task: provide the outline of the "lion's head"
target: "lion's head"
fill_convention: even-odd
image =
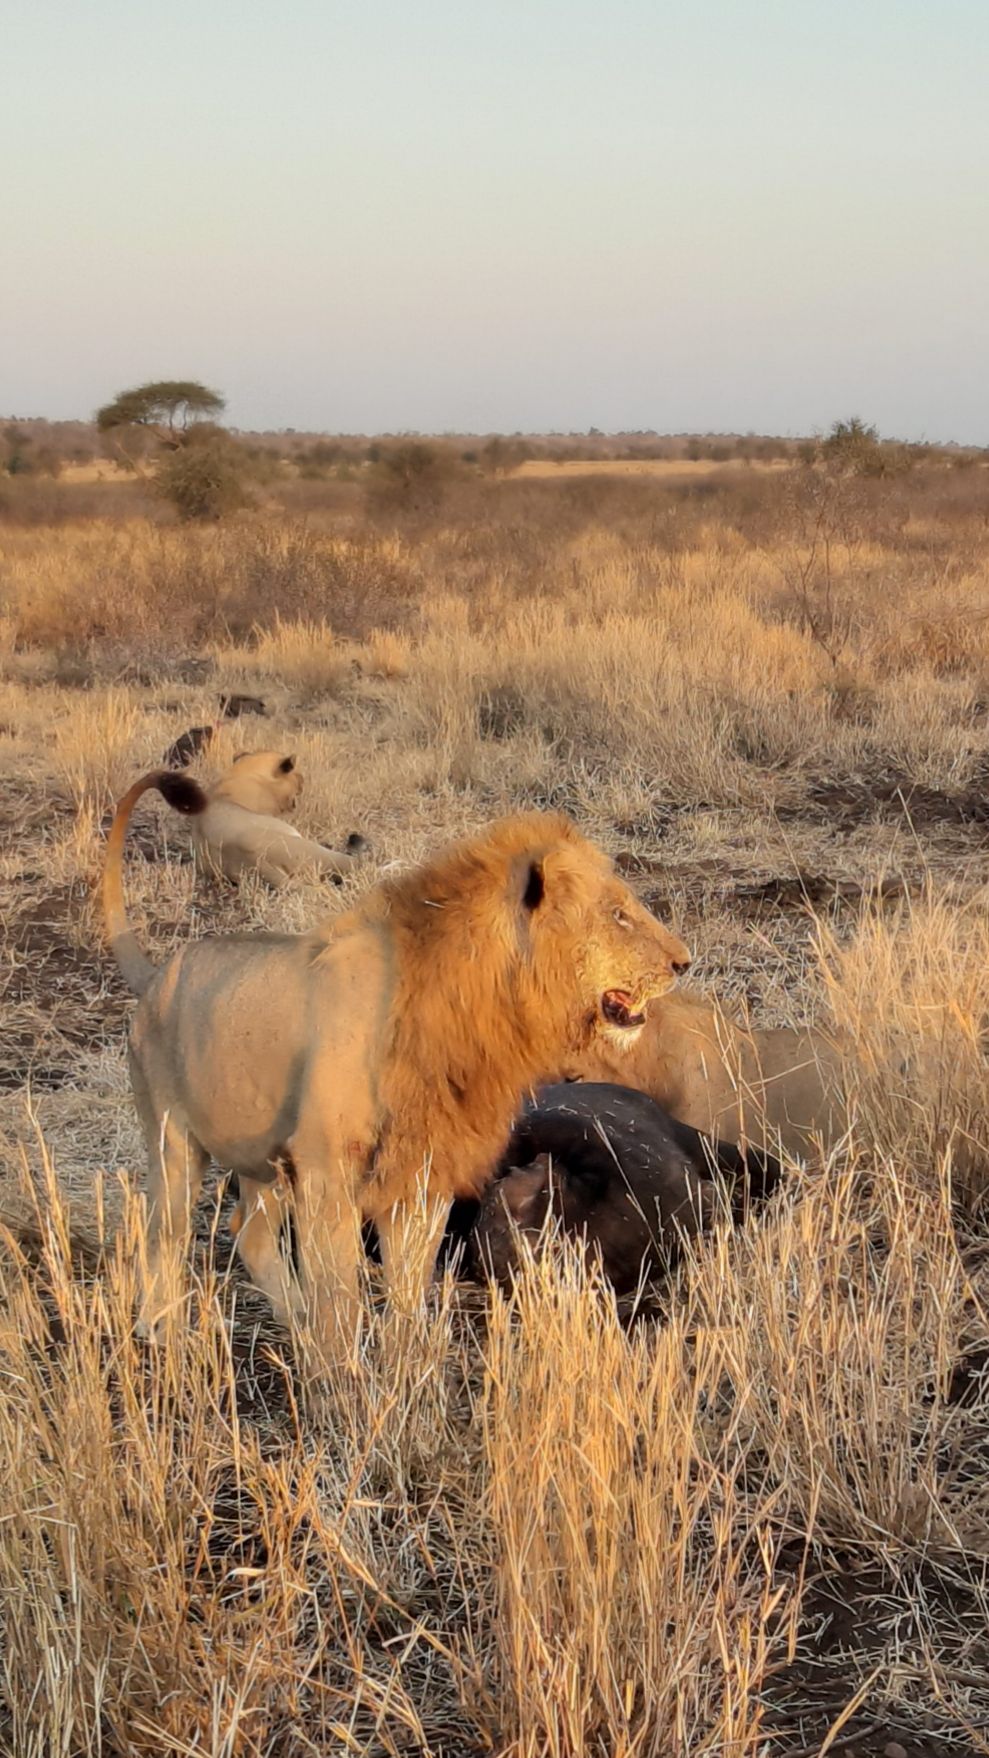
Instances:
[[[523,902],[528,911],[534,970],[538,986],[561,991],[577,977],[581,1032],[585,1039],[602,1036],[621,1048],[628,1048],[643,1030],[647,1003],[667,993],[690,964],[689,949],[641,905],[617,875],[605,853],[579,835],[567,819],[550,819],[551,840],[528,859]]]
[[[577,961],[590,991],[597,998],[598,1016],[593,1024],[596,1035],[605,1037],[621,1049],[630,1048],[645,1025],[647,1003],[667,993],[692,962],[687,947],[646,910],[617,878],[611,874],[602,884],[585,943],[577,947]]]
[[[602,1035],[617,1046],[633,1043],[644,1025],[646,1004],[669,991],[690,962],[689,950],[635,899],[606,856],[562,815],[533,813],[500,820],[476,837],[454,846],[411,874],[384,883],[381,893],[385,909],[418,945],[410,963],[453,1014],[484,1022],[492,1049],[505,1030],[522,1031],[533,1047],[533,1061],[555,1073],[559,1053]]]
[[[286,815],[294,809],[302,790],[303,780],[295,764],[294,756],[273,751],[241,752],[235,759],[233,764],[210,791],[210,800],[223,800],[241,806],[246,810],[276,816]]]

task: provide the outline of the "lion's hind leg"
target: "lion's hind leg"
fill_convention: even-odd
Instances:
[[[311,864],[321,871],[338,880],[355,870],[357,863],[357,850],[353,853],[331,850],[320,844],[307,843],[305,853],[306,864]]]
[[[290,885],[291,877],[290,873],[273,858],[262,854],[257,857],[249,870],[255,871],[265,883],[276,889],[281,889]]]
[[[139,1333],[160,1341],[169,1315],[177,1312],[183,1300],[183,1267],[190,1240],[192,1208],[200,1193],[209,1155],[191,1132],[179,1107],[158,1104],[152,1097],[139,1064],[132,1053],[131,1062],[132,1085],[144,1133],[147,1153],[147,1194],[148,1204],[147,1259],[143,1269],[143,1291],[138,1326]]]

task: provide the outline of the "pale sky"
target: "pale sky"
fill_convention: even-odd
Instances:
[[[989,443],[989,0],[395,0],[28,0],[0,0],[0,412],[83,417],[120,390],[153,377],[197,377],[225,391],[234,425],[346,431],[638,428],[806,433],[857,412],[892,436]]]

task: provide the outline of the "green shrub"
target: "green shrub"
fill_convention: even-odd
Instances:
[[[183,520],[218,520],[250,503],[245,482],[251,463],[236,443],[217,433],[174,452],[161,463],[156,478],[156,491],[173,506]]]
[[[847,420],[834,422],[830,432],[821,444],[820,453],[824,461],[843,473],[861,476],[881,476],[889,473],[890,460],[875,427],[867,424],[860,417],[852,417]]]

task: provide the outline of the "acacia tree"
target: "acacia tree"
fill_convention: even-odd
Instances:
[[[217,392],[195,381],[155,381],[123,392],[96,412],[96,424],[101,433],[114,436],[110,444],[130,468],[139,468],[132,449],[128,452],[125,441],[128,431],[137,429],[150,434],[162,446],[171,451],[182,450],[198,423],[205,421],[215,422],[225,407],[225,399]]]
[[[245,482],[251,462],[241,446],[215,419],[226,407],[223,395],[195,381],[154,381],[121,393],[96,413],[96,425],[122,463],[152,481],[156,493],[171,503],[182,519],[214,519],[249,503]],[[153,471],[145,468],[141,460],[149,442],[158,447],[160,455]]]

